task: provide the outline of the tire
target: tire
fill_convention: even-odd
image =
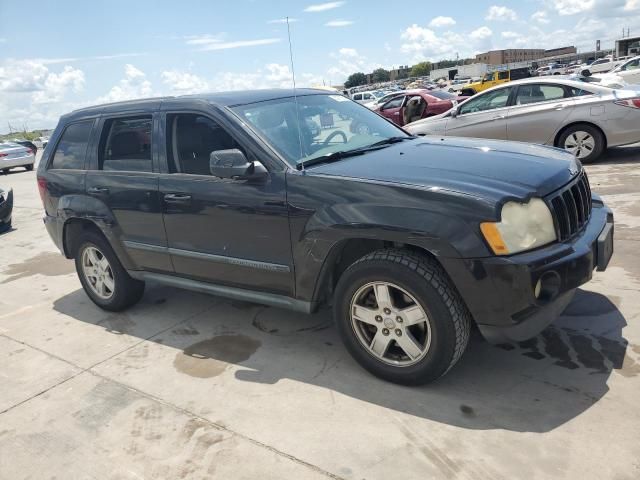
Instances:
[[[8,174],[10,169],[8,168],[4,168],[6,169],[2,169],[2,173],[5,175],[7,175]]]
[[[34,167],[33,164],[29,164],[31,165],[25,165],[25,169],[28,171],[33,171]]]
[[[591,163],[598,159],[604,150],[606,142],[604,136],[600,130],[588,124],[577,124],[569,127],[562,132],[558,139],[557,146],[573,154],[583,163]],[[580,139],[584,142],[584,148],[573,149],[567,147],[574,144],[579,145]],[[592,147],[589,154],[582,156],[587,149],[586,144],[589,143]]]
[[[334,316],[339,333],[347,349],[358,363],[372,374],[390,382],[407,385],[418,385],[433,381],[445,374],[461,357],[468,343],[471,323],[471,317],[464,303],[441,266],[434,260],[424,255],[404,250],[386,249],[373,252],[363,257],[350,266],[341,276],[335,290],[334,307]],[[384,298],[384,284],[391,293],[389,310],[382,310],[377,297]],[[407,339],[414,353],[412,358],[400,344],[406,345]],[[387,348],[381,347],[383,356],[376,352],[375,343],[382,345],[386,342]],[[407,315],[408,309],[419,313],[411,316]],[[371,302],[362,309],[362,301]],[[367,322],[359,320],[365,316],[369,317]],[[352,316],[352,311],[358,311],[357,315]],[[420,322],[410,327],[411,322]]]
[[[105,310],[112,311],[121,311],[138,302],[144,293],[145,282],[136,280],[129,276],[123,267],[109,244],[103,236],[95,232],[85,232],[79,242],[79,246],[75,254],[75,263],[77,274],[86,293],[95,304]],[[103,292],[103,297],[98,293],[97,288],[98,281],[94,278],[87,275],[87,270],[91,268],[86,266],[88,259],[91,255],[91,248],[99,260],[107,259],[106,277],[110,273],[110,286],[106,281],[102,283],[107,287]]]

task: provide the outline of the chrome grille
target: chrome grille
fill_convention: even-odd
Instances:
[[[552,208],[558,241],[564,241],[571,238],[580,232],[589,221],[592,209],[591,192],[586,172],[582,171],[577,177],[564,187],[550,195],[547,200]]]

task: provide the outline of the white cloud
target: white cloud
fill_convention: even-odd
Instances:
[[[519,33],[510,31],[505,31],[501,33],[501,36],[504,38],[510,39],[511,38],[517,38],[521,36]]]
[[[483,26],[473,31],[469,34],[469,37],[475,40],[480,40],[485,39],[491,37],[493,33],[491,29],[485,26]]]
[[[515,11],[504,6],[494,6],[496,5],[490,7],[485,18],[486,20],[493,21],[513,21],[517,20],[517,15]]]
[[[334,2],[329,2],[320,4],[316,4],[310,5],[304,9],[305,12],[314,13],[321,12],[337,8],[342,6],[346,2],[342,1],[336,1]]]
[[[44,83],[44,89],[34,92],[32,96],[32,100],[34,104],[38,104],[60,102],[68,91],[72,91],[78,93],[84,89],[85,81],[85,76],[83,71],[69,66],[65,66],[62,72],[58,74],[54,73],[49,73]]]
[[[452,17],[438,16],[434,18],[433,18],[428,25],[429,27],[434,28],[440,28],[450,26],[452,26],[456,24],[456,22]]]
[[[194,74],[187,72],[183,72],[175,70],[161,72],[161,78],[164,84],[168,86],[172,94],[190,94],[201,93],[210,90],[208,82],[204,79]]]
[[[352,25],[355,22],[348,20],[344,20],[338,19],[336,20],[332,20],[326,23],[325,22],[325,26],[330,27],[344,27]]]
[[[625,4],[624,9],[626,11],[631,11],[640,10],[640,0],[627,0]]]
[[[151,83],[146,77],[146,74],[131,64],[126,64],[124,77],[115,85],[113,86],[107,94],[98,98],[95,103],[106,103],[146,97],[157,96],[153,91]]]
[[[401,36],[402,43],[400,49],[405,54],[411,55],[411,62],[415,63],[426,60],[440,59],[446,57],[451,58],[455,57],[456,53],[462,49],[468,48],[468,42],[462,35],[448,31],[441,34],[436,34],[433,30],[413,24],[405,29]]]
[[[267,21],[268,24],[287,24],[287,18],[282,18],[278,19],[275,19]],[[288,21],[290,23],[295,23],[299,21],[298,19],[294,18],[289,18]]]
[[[358,53],[356,49],[352,48],[342,48],[338,51],[341,56],[348,57],[357,57]]]
[[[572,15],[589,11],[595,6],[595,0],[554,0],[554,6],[557,12],[561,15]]]
[[[370,62],[366,57],[362,55],[354,48],[341,48],[336,52],[332,52],[330,56],[335,62],[327,71],[330,80],[334,83],[338,83],[344,81],[350,74],[357,72],[369,72],[377,68],[383,66],[378,63]]]
[[[219,34],[215,35],[207,34],[184,37],[187,45],[194,45],[198,46],[200,51],[212,51],[247,47],[267,45],[277,43],[282,40],[278,38],[272,38],[249,40],[223,41],[224,35]]]
[[[536,11],[531,17],[532,20],[542,24],[549,24],[550,22],[546,11]]]

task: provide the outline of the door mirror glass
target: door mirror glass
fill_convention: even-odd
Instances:
[[[229,149],[225,150],[217,150],[210,153],[210,161],[209,163],[211,175],[222,178],[227,178],[237,180],[244,180],[266,176],[267,171],[263,165],[259,162],[250,162],[246,157],[243,152],[238,149]]]

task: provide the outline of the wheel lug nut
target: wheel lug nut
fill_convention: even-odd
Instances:
[[[388,334],[389,336],[389,330],[385,328],[383,328],[382,331],[383,335],[387,336]]]
[[[381,316],[377,315],[376,317],[375,315],[375,320],[378,322],[382,322],[382,320],[383,320]]]
[[[402,330],[400,329],[396,329],[395,332],[397,336],[402,336]]]
[[[384,308],[384,312],[387,316],[388,315],[391,313],[391,310],[388,308]]]
[[[402,317],[398,316],[397,315],[396,320],[398,323],[402,323],[403,321]]]

